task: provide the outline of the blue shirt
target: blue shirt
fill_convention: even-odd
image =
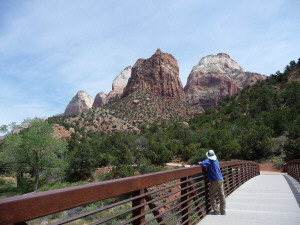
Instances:
[[[219,163],[217,159],[214,161],[210,159],[206,159],[206,160],[199,163],[199,165],[204,166],[202,167],[207,167],[208,175],[208,180],[211,181],[216,181],[221,180],[223,179],[219,164]]]

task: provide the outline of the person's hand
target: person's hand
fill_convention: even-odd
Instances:
[[[198,165],[201,165],[202,162],[201,163],[199,160]]]

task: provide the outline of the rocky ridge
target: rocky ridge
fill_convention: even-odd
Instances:
[[[139,132],[139,129],[126,121],[116,117],[109,109],[104,109],[99,107],[95,107],[88,110],[88,111],[84,112],[79,115],[75,115],[63,118],[57,123],[67,124],[70,131],[73,127],[76,130],[86,132],[90,131],[94,132],[98,132],[111,133],[115,131],[119,131],[125,133]]]
[[[149,90],[153,93],[159,96],[169,98],[185,101],[185,95],[181,81],[179,75],[179,69],[177,61],[171,54],[164,53],[158,48],[154,55],[153,55],[148,59],[139,59],[135,64],[132,69],[131,76],[126,87],[124,91],[123,97],[125,97],[132,93],[136,90],[141,88],[145,88]]]
[[[231,96],[241,91],[244,87],[248,85],[252,85],[258,81],[266,78],[266,76],[257,73],[245,72],[235,61],[231,59],[229,55],[224,53],[220,53],[216,55],[210,55],[202,58],[197,65],[194,66],[188,78],[187,83],[184,90],[186,96],[186,100],[191,106],[201,107],[205,109],[211,107],[215,107],[219,100],[223,99],[227,95]]]
[[[108,109],[111,114],[137,127],[142,124],[147,124],[159,123],[162,121],[187,121],[195,114],[203,112],[203,110],[188,105],[185,101],[169,99],[170,98],[162,97],[158,96],[146,88],[140,88],[131,93],[127,96],[121,99],[112,102],[104,106],[103,109]]]
[[[300,71],[298,70],[294,70],[296,71],[292,72],[288,78],[288,82],[294,82],[292,81],[296,82],[299,82],[300,80]]]

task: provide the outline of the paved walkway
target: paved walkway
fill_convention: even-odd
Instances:
[[[227,207],[226,211],[227,215],[223,216],[219,215],[208,215],[198,224],[201,225],[277,225],[300,225],[300,184],[291,177],[287,175],[271,173],[255,177],[248,181],[226,198]]]

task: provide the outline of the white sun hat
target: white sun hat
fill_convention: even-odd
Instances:
[[[206,154],[207,158],[211,159],[211,160],[215,161],[217,158],[214,152],[214,150],[209,150]]]

